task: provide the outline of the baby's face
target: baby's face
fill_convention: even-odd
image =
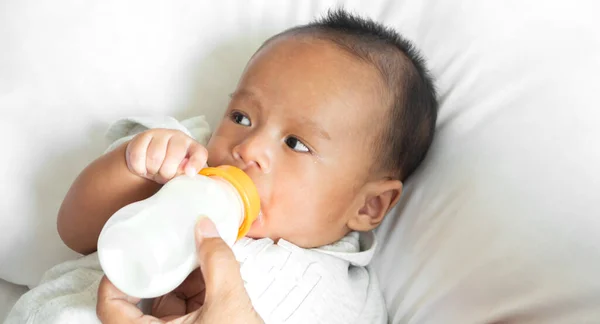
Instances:
[[[375,150],[373,146],[383,124],[385,108],[383,84],[376,70],[326,41],[288,36],[284,36],[272,41],[256,54],[246,68],[232,97],[225,116],[208,143],[208,164],[214,166],[227,164],[242,168],[257,185],[261,200],[262,218],[253,224],[248,236],[255,238],[269,237],[276,241],[281,238],[303,247],[314,247],[334,242],[344,236],[351,228],[348,221],[364,204],[358,194],[369,179]]]

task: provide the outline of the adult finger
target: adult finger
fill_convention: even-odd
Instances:
[[[229,246],[221,239],[213,222],[208,217],[203,217],[198,222],[196,229],[197,255],[198,261],[203,274],[206,290],[205,299],[209,299],[217,292],[222,292],[225,290],[238,290],[244,287],[240,272],[239,264]]]
[[[152,305],[151,315],[164,320],[168,320],[172,318],[180,317],[187,314],[186,309],[186,301],[173,291],[162,296],[155,298]]]
[[[186,312],[189,313],[194,311],[201,307],[204,303],[205,291],[205,286],[202,272],[200,268],[196,268],[184,281],[180,286],[173,291],[186,299]]]
[[[155,299],[152,308],[152,315],[165,320],[173,316],[179,317],[197,310],[204,304],[204,283],[200,269],[198,268],[191,273],[180,285],[171,292]]]
[[[143,313],[136,305],[141,299],[131,297],[123,293],[110,282],[106,276],[104,276],[99,284],[96,312],[98,317],[102,323],[113,324],[127,323],[136,324],[140,324],[161,323],[161,321],[151,316],[145,315]]]
[[[249,323],[256,324],[264,322],[256,312],[245,289],[238,262],[229,246],[220,238],[214,223],[207,218],[201,218],[196,227],[197,256],[199,264],[203,274],[206,289],[204,306],[197,312],[198,316],[193,323]]]

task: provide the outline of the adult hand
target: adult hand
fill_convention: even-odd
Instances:
[[[197,223],[196,230],[197,258],[202,270],[201,274],[205,284],[204,303],[201,307],[196,306],[186,307],[187,311],[196,309],[186,314],[166,314],[160,318],[149,315],[144,315],[136,305],[140,300],[126,295],[119,290],[105,277],[101,281],[98,293],[97,314],[102,323],[134,323],[138,324],[147,323],[171,323],[175,324],[210,323],[244,323],[253,324],[264,323],[253,307],[243,284],[239,269],[239,265],[230,248],[222,241],[213,223],[207,218],[203,218]],[[202,291],[201,281],[192,279],[197,276],[201,273],[196,271],[189,279],[184,289]],[[200,287],[196,289],[189,288],[189,282],[200,282]]]

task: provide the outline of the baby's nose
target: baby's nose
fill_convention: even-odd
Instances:
[[[236,162],[236,166],[247,173],[252,169],[255,168],[260,169],[260,165],[255,161],[253,160],[249,160],[249,161],[243,158],[239,153],[234,151],[233,155],[234,159],[237,163]]]
[[[270,173],[271,169],[271,149],[267,143],[262,143],[253,138],[249,138],[241,144],[236,146],[232,152],[234,160],[238,163],[240,168],[248,173],[249,172],[254,169],[263,173]]]

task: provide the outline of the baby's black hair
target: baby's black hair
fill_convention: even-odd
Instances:
[[[323,17],[308,24],[292,28],[276,36],[294,34],[309,35],[332,42],[356,57],[371,64],[378,70],[385,81],[392,98],[391,107],[385,127],[377,141],[380,165],[384,169],[393,172],[394,176],[403,181],[410,176],[423,160],[432,142],[434,134],[438,107],[434,82],[425,65],[425,61],[414,45],[394,30],[370,19],[351,14],[343,9],[331,10]]]

